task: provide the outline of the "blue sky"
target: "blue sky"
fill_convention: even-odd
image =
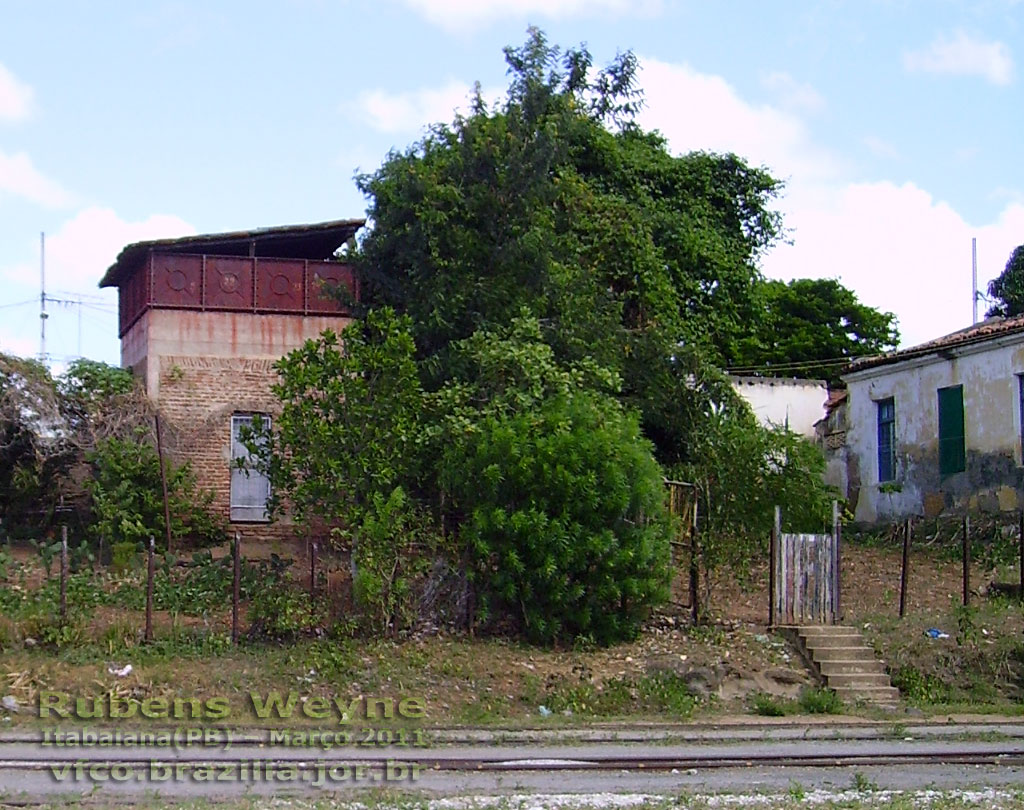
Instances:
[[[361,216],[366,208],[352,175],[378,167],[389,149],[407,147],[431,121],[449,120],[476,80],[493,96],[506,85],[502,46],[522,44],[528,24],[540,26],[557,45],[587,44],[600,65],[627,48],[640,56],[646,103],[640,122],[667,134],[672,150],[734,151],[788,182],[781,208],[791,240],[765,257],[761,268],[771,277],[834,277],[856,290],[866,303],[898,314],[906,346],[970,324],[971,237],[977,237],[980,287],[1001,271],[1013,247],[1024,242],[1023,94],[1024,2],[1008,0],[701,2],[662,0],[432,0],[230,2],[179,0],[26,3],[0,0],[0,352],[38,353],[39,233],[47,233],[47,286],[53,297],[76,304],[49,303],[48,351],[57,366],[80,354],[117,363],[116,295],[95,285],[123,245],[144,239]]]

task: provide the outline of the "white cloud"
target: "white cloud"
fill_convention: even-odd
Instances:
[[[851,172],[839,157],[817,144],[802,118],[794,112],[748,102],[721,77],[699,73],[688,66],[643,59],[640,84],[646,89],[647,104],[641,116],[641,124],[665,134],[674,153],[692,150],[733,151],[754,165],[766,165],[774,176],[788,178],[785,195],[779,204],[793,244],[778,245],[763,259],[763,270],[769,276],[786,280],[799,277],[837,277],[869,305],[898,314],[904,345],[912,345],[966,326],[971,321],[971,236],[978,237],[980,289],[1003,269],[1007,257],[1024,235],[1024,204],[1010,200],[998,220],[974,228],[953,208],[912,183],[898,185],[888,181],[851,183]],[[880,140],[865,139],[865,144],[883,152],[892,147]]]
[[[0,150],[0,197],[5,192],[49,208],[57,208],[70,204],[74,197],[57,183],[41,174],[33,165],[28,155],[23,152],[9,155]]]
[[[837,277],[845,285],[855,290],[864,303],[898,315],[903,346],[914,345],[971,324],[971,237],[978,237],[979,287],[984,292],[988,279],[998,275],[1024,230],[1024,205],[1009,204],[996,222],[973,228],[951,207],[910,182],[899,186],[886,181],[836,187],[827,196],[826,204],[789,211],[787,222],[793,229],[793,244],[779,246],[765,259],[764,268],[767,274],[785,279],[813,276]]]
[[[178,217],[169,215],[153,215],[142,221],[134,222],[123,221],[111,208],[91,207],[81,211],[63,224],[57,232],[46,235],[46,269],[47,287],[56,290],[96,294],[99,280],[124,246],[134,242],[195,234],[195,228]],[[37,277],[37,267],[16,266],[8,269],[4,274],[11,282]]]
[[[33,93],[32,88],[18,80],[4,65],[0,63],[0,121],[21,121],[27,119],[31,114],[33,102]]]
[[[467,114],[474,89],[466,83],[453,80],[438,88],[423,88],[413,91],[394,93],[379,89],[363,92],[356,101],[356,109],[372,128],[385,133],[404,133],[418,131],[433,123],[451,122],[456,110]],[[481,91],[484,99],[489,103],[502,94],[500,90],[485,90]]]
[[[873,135],[867,135],[861,140],[871,153],[877,157],[889,159],[895,159],[899,157],[899,152],[892,144],[877,136]]]
[[[784,107],[795,111],[816,112],[824,108],[825,102],[824,98],[808,83],[799,82],[786,72],[773,72],[763,75],[760,82],[764,88],[774,94],[780,104]]]
[[[561,19],[573,17],[586,17],[650,16],[657,13],[662,5],[661,0],[404,0],[407,5],[433,23],[450,31],[467,31],[501,18],[541,16],[552,19]]]
[[[963,31],[957,31],[951,40],[940,34],[925,50],[904,52],[903,62],[906,69],[915,72],[982,77],[994,84],[1006,85],[1011,82],[1013,71],[1013,60],[1009,49],[1004,43],[997,41],[984,41],[970,36]]]
[[[660,130],[668,139],[675,153],[696,150],[734,152],[753,164],[767,166],[775,177],[817,181],[835,177],[843,165],[839,158],[814,144],[802,119],[795,114],[767,105],[752,105],[743,100],[734,88],[719,76],[699,73],[688,66],[671,64],[642,57],[638,84],[645,89],[646,105],[638,119],[643,127]]]

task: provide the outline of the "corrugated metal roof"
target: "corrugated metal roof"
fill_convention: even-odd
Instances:
[[[993,317],[972,326],[906,349],[853,361],[844,372],[848,374],[941,352],[947,350],[991,340],[1024,331],[1024,314],[1009,318]]]
[[[311,224],[286,226],[140,242],[128,245],[121,252],[100,281],[99,287],[119,286],[130,269],[142,258],[154,250],[177,253],[201,253],[232,256],[249,256],[254,247],[254,255],[259,257],[296,258],[315,260],[327,259],[365,224],[365,219],[348,219]]]

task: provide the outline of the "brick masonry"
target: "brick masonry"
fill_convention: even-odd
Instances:
[[[240,531],[246,540],[274,542],[297,538],[299,528],[285,516],[270,523],[230,522],[231,440],[231,415],[238,413],[269,413],[273,418],[278,406],[270,390],[277,377],[273,367],[277,359],[328,329],[340,333],[352,320],[338,315],[263,314],[207,311],[203,312],[153,308],[146,311],[122,338],[122,363],[143,379],[148,396],[155,402],[167,427],[166,446],[175,463],[190,462],[201,486],[214,492],[214,509],[229,522],[231,531]]]
[[[227,520],[230,515],[230,468],[231,416],[236,413],[275,413],[278,405],[269,390],[277,376],[271,359],[207,357],[168,355],[159,358],[159,409],[169,428],[171,450],[176,463],[191,462],[200,486],[214,493],[214,509]],[[271,523],[230,523],[231,531],[240,531],[246,540],[283,541],[295,537],[295,526],[287,517]]]

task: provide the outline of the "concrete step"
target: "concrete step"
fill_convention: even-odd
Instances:
[[[897,707],[900,693],[892,686],[883,662],[877,659],[874,650],[866,645],[858,628],[835,626],[809,626],[796,628],[800,644],[807,658],[818,671],[823,683],[846,702],[864,701],[883,707]]]
[[[866,646],[836,646],[834,647],[823,647],[810,650],[812,657],[816,663],[827,661],[875,661],[874,651]]]
[[[847,635],[854,636],[860,636],[861,634],[857,628],[838,625],[808,625],[797,628],[799,634],[804,637],[829,636]]]
[[[833,689],[843,688],[882,687],[892,688],[888,674],[881,672],[862,672],[860,673],[846,673],[826,675],[826,681],[829,687]]]
[[[828,647],[832,647],[857,646],[864,645],[864,639],[859,633],[853,634],[843,633],[845,634],[823,635],[825,634],[802,637],[803,642],[808,648],[813,649]]]
[[[883,661],[862,659],[860,660],[824,660],[817,663],[821,674],[826,677],[842,674],[857,673],[887,673]]]
[[[899,705],[899,690],[889,685],[888,687],[838,687],[834,690],[843,702],[855,702],[859,700],[894,707]]]

